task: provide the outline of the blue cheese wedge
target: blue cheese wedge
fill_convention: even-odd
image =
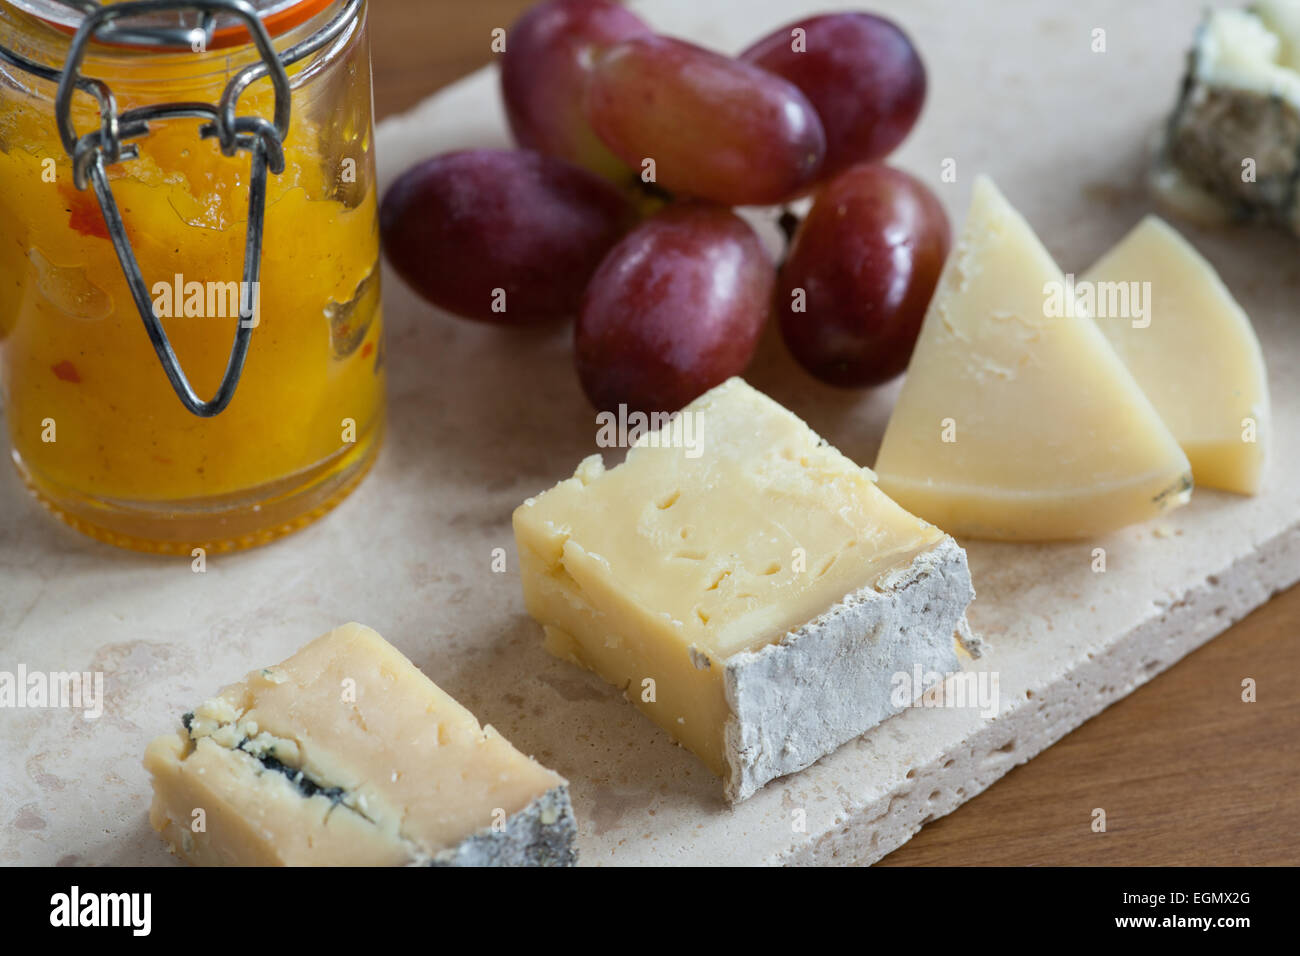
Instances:
[[[514,523],[527,609],[542,626],[549,652],[599,673],[679,743],[696,753],[722,780],[731,801],[744,800],[771,779],[803,769],[910,704],[890,695],[899,673],[959,671],[957,634],[967,635],[964,612],[973,595],[965,552],[941,530],[909,514],[877,488],[872,474],[823,441],[796,416],[737,378],[701,396],[665,427],[642,437],[619,466],[606,470],[598,455],[583,461],[575,475],[516,509]]]
[[[1151,179],[1155,193],[1166,205],[1194,221],[1263,220],[1300,233],[1300,61],[1300,0],[1262,0],[1246,8],[1214,10],[1206,14],[1195,37],[1180,98],[1170,119]]]
[[[180,731],[154,739],[144,757],[155,787],[150,822],[177,855],[196,865],[573,865],[576,828],[565,779],[525,756],[440,689],[374,630],[350,623],[313,641],[280,665],[255,671],[184,716]]]

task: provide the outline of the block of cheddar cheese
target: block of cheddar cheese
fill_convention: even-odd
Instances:
[[[800,770],[912,703],[892,700],[890,683],[898,673],[958,671],[958,632],[966,639],[965,610],[974,595],[963,549],[939,529],[907,513],[877,488],[872,475],[819,438],[798,417],[738,379],[730,379],[687,406],[671,423],[640,438],[621,464],[606,471],[599,455],[584,460],[573,477],[521,505],[513,515],[526,604],[544,630],[546,649],[603,676],[677,741],[697,754],[723,780],[729,800],[743,800],[772,778]]]
[[[281,664],[255,671],[184,716],[182,729],[151,742],[144,761],[153,778],[154,795],[149,821],[179,857],[196,865],[573,865],[575,827],[565,779],[525,756],[440,689],[374,630],[349,623],[311,642]]]

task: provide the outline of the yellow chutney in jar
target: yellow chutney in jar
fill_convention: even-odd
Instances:
[[[169,382],[135,306],[93,189],[79,190],[51,108],[55,87],[0,62],[0,378],[13,457],[28,485],[54,512],[84,533],[130,548],[188,553],[194,547],[224,550],[263,543],[317,518],[355,487],[376,453],[384,415],[384,355],[380,306],[369,55],[362,8],[355,24],[321,52],[288,67],[293,94],[283,173],[268,176],[257,308],[246,361],[229,406],[211,418],[185,409]],[[223,378],[238,324],[248,218],[250,153],[223,155],[215,139],[200,139],[201,119],[168,119],[133,141],[140,156],[107,166],[109,181],[152,302],[186,376],[201,397],[213,395]],[[217,102],[230,78],[258,54],[238,45],[203,53],[92,47],[80,72],[107,81],[121,110],[159,102]],[[67,34],[0,1],[0,45],[57,60]],[[236,113],[270,118],[275,110],[272,84],[262,78],[240,96]],[[79,135],[100,127],[94,98],[78,93],[71,113]],[[279,49],[338,13],[336,4],[276,40]]]

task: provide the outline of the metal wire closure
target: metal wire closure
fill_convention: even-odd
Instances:
[[[70,4],[86,12],[72,40],[63,72],[51,69],[0,45],[0,59],[57,85],[55,113],[60,139],[73,161],[75,188],[93,187],[115,250],[139,314],[170,383],[186,409],[200,417],[213,417],[229,406],[242,372],[256,319],[250,291],[259,281],[268,172],[279,174],[285,169],[283,142],[290,126],[291,92],[286,67],[330,43],[355,19],[363,0],[350,0],[326,27],[279,55],[263,23],[247,0],[138,0],[102,7],[90,0],[75,0]],[[185,374],[155,311],[108,180],[107,166],[138,158],[138,146],[128,142],[148,135],[151,122],[180,118],[206,119],[198,131],[201,138],[216,139],[223,154],[232,158],[239,150],[251,153],[248,214],[239,322],[225,372],[215,395],[205,402],[198,396]],[[218,103],[184,102],[158,104],[118,112],[115,97],[106,83],[79,74],[90,40],[151,46],[207,49],[219,13],[242,21],[262,59],[241,69],[227,84]],[[275,91],[274,119],[237,114],[238,100],[252,83],[269,76]],[[192,28],[129,29],[116,24],[118,20],[162,13],[193,11],[200,15],[200,26]],[[71,103],[75,91],[87,92],[99,102],[100,128],[78,135],[71,118]]]

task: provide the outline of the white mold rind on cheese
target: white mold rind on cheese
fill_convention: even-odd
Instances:
[[[974,596],[965,551],[947,537],[880,585],[864,587],[815,620],[799,628],[778,643],[733,656],[725,664],[725,691],[733,715],[726,725],[727,797],[734,802],[746,799],[772,779],[804,769],[823,756],[909,706],[892,701],[894,676],[913,672],[949,674],[960,670],[954,635],[969,635],[964,612]]]
[[[1300,4],[1294,0],[1264,0],[1244,9],[1227,9],[1209,12],[1196,32],[1179,100],[1169,120],[1150,183],[1156,194],[1168,207],[1200,223],[1220,219],[1265,220],[1300,233],[1300,62],[1297,58],[1297,44],[1300,39]],[[1250,163],[1253,175],[1246,175],[1245,164]]]

